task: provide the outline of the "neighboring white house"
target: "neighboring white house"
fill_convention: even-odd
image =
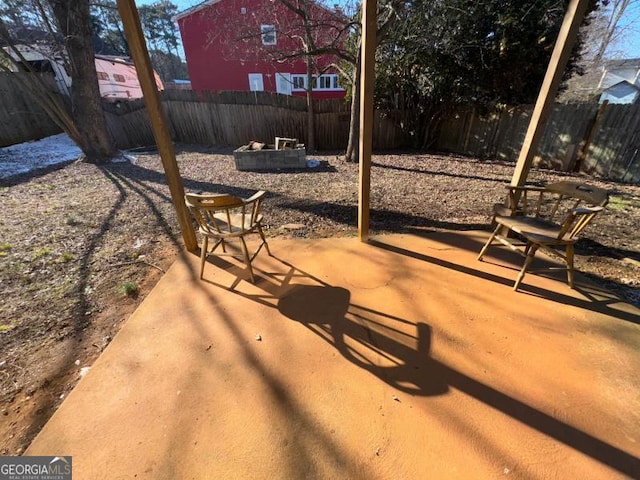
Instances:
[[[640,58],[633,59],[613,60],[608,61],[604,67],[597,90],[602,92],[600,99],[600,103],[607,99],[611,103],[633,103],[638,100],[640,89]]]
[[[604,89],[624,81],[637,85],[640,81],[640,58],[636,58],[632,59],[610,60],[605,63],[598,87],[600,89]]]
[[[607,101],[612,104],[631,104],[636,102],[640,96],[640,87],[633,84],[625,80],[624,80],[605,89],[601,95],[599,100],[599,104]]]

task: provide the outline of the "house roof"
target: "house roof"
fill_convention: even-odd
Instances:
[[[208,7],[221,1],[222,0],[206,0],[175,15],[170,19],[174,22],[192,15]],[[332,10],[322,5],[315,5],[318,7],[327,11],[334,13],[338,13],[344,15],[341,10],[338,9]],[[340,7],[337,4],[336,7]]]
[[[636,68],[640,67],[640,58],[629,58],[625,59],[614,59],[606,61],[606,67],[607,69],[627,67],[632,67]]]
[[[134,65],[130,58],[130,57],[121,56],[107,55],[99,54],[95,54],[95,58],[105,60],[113,63],[117,63],[127,65]]]
[[[196,5],[174,15],[171,19],[174,23],[181,19],[189,16],[195,13],[208,7],[209,6],[219,2],[221,0],[206,0]]]
[[[604,89],[605,92],[613,89],[622,85],[628,86],[631,87],[637,91],[640,91],[640,87],[626,80],[625,80],[618,82]]]

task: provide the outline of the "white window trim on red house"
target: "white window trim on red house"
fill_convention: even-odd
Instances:
[[[291,95],[293,83],[292,79],[292,75],[288,73],[275,73],[276,88],[276,92],[282,94]]]
[[[306,91],[307,83],[307,75],[305,74],[293,74],[291,75],[292,85],[292,91]],[[300,79],[302,83],[302,87],[296,86],[296,83],[300,83]]]
[[[264,82],[262,73],[248,73],[249,91],[264,91]]]
[[[276,30],[275,25],[261,25],[261,34],[262,44],[266,46],[270,46],[277,45]],[[268,37],[272,35],[274,40],[271,41]]]
[[[314,74],[314,80],[313,91],[344,91],[345,89],[339,86],[338,82],[339,76],[336,74],[324,74],[319,77]],[[307,74],[291,74],[292,87],[292,91],[297,92],[306,91],[307,87]],[[323,79],[322,83],[328,79],[330,87],[320,87],[321,77]],[[303,88],[296,87],[297,80],[302,79]]]

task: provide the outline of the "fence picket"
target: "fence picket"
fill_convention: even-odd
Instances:
[[[240,146],[252,140],[273,143],[275,136],[294,137],[307,144],[307,105],[305,96],[289,96],[266,92],[199,92],[188,90],[165,90],[161,94],[172,137],[177,142],[197,144]],[[518,106],[499,109],[482,115],[475,109],[460,107],[444,114],[434,146],[436,150],[479,157],[513,161],[517,159],[532,112],[532,106]],[[609,105],[594,133],[582,164],[583,170],[613,179],[640,183],[640,105]],[[0,147],[58,133],[60,130],[30,96],[20,88],[21,76],[30,74],[0,73],[0,126]],[[558,105],[554,107],[541,140],[537,157],[563,170],[570,167],[598,109],[598,104]],[[104,106],[107,127],[119,148],[124,149],[155,144],[143,99]],[[332,150],[345,148],[349,130],[350,102],[324,99],[314,100],[317,149]],[[406,125],[415,124],[414,111],[377,111],[374,120],[374,148],[380,150],[410,147],[415,140]]]

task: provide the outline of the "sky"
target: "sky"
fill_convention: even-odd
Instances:
[[[187,9],[198,4],[202,3],[202,0],[171,0],[178,8],[180,12]],[[146,5],[155,3],[158,0],[135,0],[136,5]]]
[[[621,20],[619,25],[627,31],[623,41],[611,46],[610,51],[615,52],[617,57],[634,58],[640,58],[640,2],[632,2]],[[202,3],[202,0],[172,0],[178,7],[179,11],[185,10],[191,7]],[[136,0],[137,5],[154,4],[156,0]]]
[[[633,2],[628,8],[619,24],[625,31],[624,39],[617,47],[623,52],[625,57],[630,58],[640,58],[640,2]]]

